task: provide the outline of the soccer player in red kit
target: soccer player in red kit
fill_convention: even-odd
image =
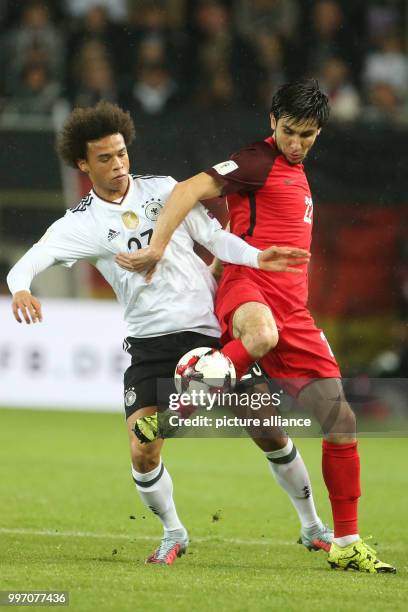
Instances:
[[[300,404],[313,412],[321,425],[324,434],[322,468],[332,508],[334,527],[334,539],[328,558],[331,567],[373,573],[395,573],[395,568],[379,560],[374,550],[363,542],[358,535],[357,515],[360,492],[360,465],[357,447],[355,416],[344,395],[339,367],[322,331],[317,328],[307,307],[308,289],[308,272],[306,263],[300,275],[285,273],[270,275],[261,271],[234,265],[225,265],[216,300],[216,310],[222,329],[223,352],[234,362],[238,378],[243,375],[254,361],[258,361],[270,377],[280,379],[288,392],[297,397]],[[272,136],[243,148],[221,163],[177,185],[159,217],[150,246],[134,255],[134,269],[152,275],[174,230],[197,201],[226,195],[230,217],[230,231],[261,250],[272,245],[298,247],[310,251],[313,217],[313,201],[304,169],[303,162],[329,116],[328,98],[320,91],[316,81],[308,80],[283,85],[273,97],[271,111]]]

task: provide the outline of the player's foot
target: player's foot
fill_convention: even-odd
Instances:
[[[133,431],[138,439],[143,443],[149,443],[154,441],[159,437],[158,432],[158,419],[157,414],[139,417],[135,422],[133,427]]]
[[[182,421],[192,415],[197,408],[196,406],[188,405],[180,405],[177,410],[168,408],[164,410],[160,410],[156,413],[152,415],[139,417],[136,421],[133,428],[134,433],[142,443],[148,443],[160,438],[164,439],[174,437],[179,428],[178,418]]]
[[[145,561],[146,564],[152,564],[169,565],[173,564],[177,557],[181,557],[186,552],[189,542],[188,534],[186,530],[178,530],[175,532],[170,532],[163,537],[159,546]]]
[[[134,424],[133,430],[138,439],[143,443],[149,443],[159,438],[172,438],[178,429],[178,425],[171,424],[170,417],[178,416],[178,413],[169,409],[164,410],[152,415],[139,417]]]
[[[332,530],[321,522],[320,524],[315,527],[307,528],[302,528],[298,543],[303,545],[310,551],[317,551],[322,550],[329,552],[333,540],[334,534]]]
[[[332,545],[328,557],[328,562],[332,569],[352,570],[361,572],[372,573],[396,573],[396,568],[379,560],[377,557],[376,551],[361,540],[358,540],[345,547],[341,547],[334,543]]]

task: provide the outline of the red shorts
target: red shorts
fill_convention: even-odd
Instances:
[[[241,268],[239,274],[220,285],[216,298],[216,313],[221,326],[221,340],[223,345],[233,338],[232,327],[233,316],[237,308],[246,302],[261,302],[270,308],[278,328],[279,338],[277,346],[263,357],[259,362],[270,378],[283,379],[281,383],[291,395],[297,395],[302,388],[311,382],[311,379],[322,378],[341,377],[340,369],[322,330],[317,327],[308,309],[300,303],[290,306],[285,294],[281,293],[279,286],[275,289],[272,285],[258,285],[255,274],[244,275]]]

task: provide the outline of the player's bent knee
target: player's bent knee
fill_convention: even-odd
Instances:
[[[254,328],[243,336],[242,341],[247,349],[254,358],[258,359],[262,357],[277,345],[279,338],[278,330],[274,327],[265,325]]]

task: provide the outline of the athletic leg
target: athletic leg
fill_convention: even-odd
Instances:
[[[161,449],[164,441],[159,439],[147,444],[142,444],[132,431],[136,414],[132,414],[127,420],[132,466],[132,477],[142,501],[147,508],[161,521],[164,531],[162,543],[146,561],[150,563],[170,564],[186,550],[188,543],[188,536],[185,528],[178,517],[173,496],[173,482],[161,459]],[[138,415],[150,415],[157,411],[155,406],[136,411]]]
[[[173,497],[173,482],[161,459],[162,439],[157,439],[148,444],[142,444],[134,432],[135,422],[139,417],[152,418],[157,414],[158,396],[158,380],[172,377],[179,352],[179,345],[184,343],[185,334],[174,334],[167,336],[142,339],[128,338],[126,342],[132,361],[124,376],[124,398],[131,458],[132,478],[143,503],[160,521],[163,527],[163,537],[160,545],[146,561],[150,563],[170,564],[185,551],[188,544],[188,534],[178,516]]]
[[[263,357],[266,353],[274,348],[278,342],[279,336],[277,327],[274,318],[270,309],[266,304],[258,302],[247,302],[237,307],[232,317],[232,334],[234,339],[226,343],[222,348],[221,352],[230,358],[235,367],[238,381],[245,374],[253,362]]]
[[[336,543],[343,545],[359,540],[358,529],[358,500],[361,494],[360,487],[360,462],[357,448],[355,415],[345,398],[340,379],[319,379],[305,387],[299,394],[299,403],[314,414],[322,428],[324,438],[323,443],[323,457],[322,462],[323,476],[327,487],[332,508]]]
[[[314,381],[299,394],[299,402],[313,413],[321,425],[324,437],[323,446],[322,469],[332,508],[334,527],[334,540],[327,559],[333,569],[353,569],[357,571],[372,573],[395,573],[395,568],[379,560],[374,550],[361,541],[358,532],[358,499],[360,495],[360,462],[357,448],[355,416],[345,397],[340,379],[333,378]]]
[[[302,457],[290,438],[280,427],[261,427],[247,427],[247,431],[257,446],[263,451],[268,462],[269,468],[276,481],[288,495],[298,515],[301,525],[300,542],[310,550],[329,550],[333,537],[333,532],[323,524],[317,513],[314,502],[310,478]],[[244,414],[234,411],[240,417],[256,416],[262,424],[265,419],[278,414],[271,401],[269,406],[262,405],[256,412],[249,410]],[[252,396],[271,393],[269,386],[265,383],[258,383],[252,386],[246,386],[245,392]],[[254,366],[251,371],[253,380],[259,378]],[[259,379],[264,379],[260,369]],[[250,400],[247,404],[251,404]]]

